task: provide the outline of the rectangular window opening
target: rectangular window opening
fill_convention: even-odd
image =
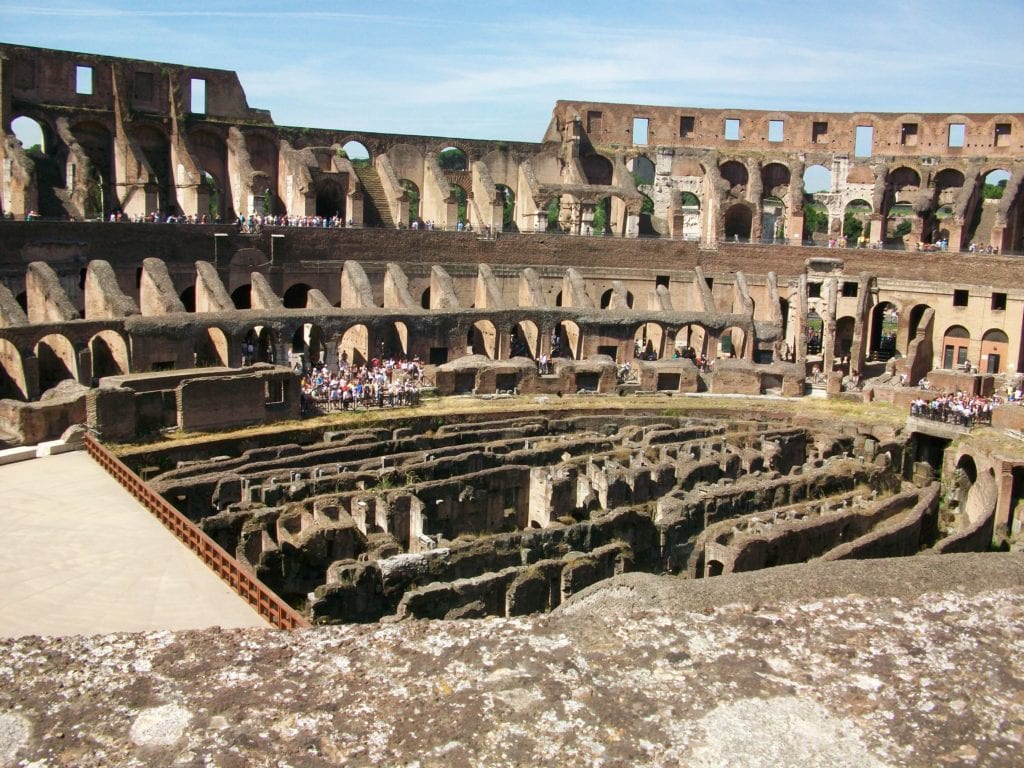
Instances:
[[[76,68],[76,93],[82,95],[89,95],[93,94],[93,68],[89,66],[79,65]]]
[[[916,146],[918,143],[918,124],[914,123],[905,123],[902,125],[901,138],[901,145],[906,146]]]
[[[1007,294],[1003,293],[993,292],[991,300],[991,309],[994,311],[1005,311],[1007,303]]]
[[[824,121],[818,121],[812,123],[812,143],[818,144],[827,142],[828,132],[828,123]]]
[[[873,126],[856,126],[854,154],[857,157],[871,157],[873,149]]]
[[[602,131],[603,113],[600,111],[588,111],[587,116],[587,134],[594,134]]]
[[[285,398],[285,393],[284,382],[280,380],[272,380],[270,381],[265,381],[265,404],[270,405],[283,403]]]
[[[965,124],[959,123],[949,123],[948,146],[952,148],[965,147],[965,139],[966,133],[965,128]]]
[[[206,81],[203,79],[193,78],[190,82],[190,112],[197,114],[206,114],[207,109],[206,102]]]
[[[953,307],[964,307],[968,306],[969,292],[967,289],[955,289],[953,293]]]
[[[740,139],[740,119],[728,118],[725,121],[724,136],[725,140],[736,141]]]
[[[768,128],[768,142],[782,142],[784,138],[784,121],[780,120],[770,120]]]
[[[663,286],[667,288],[670,284],[670,276],[664,275],[657,275],[656,278],[656,287]]]
[[[632,133],[633,137],[633,143],[637,145],[644,145],[648,144],[649,123],[649,118],[634,117]]]
[[[842,284],[842,297],[857,297],[858,293],[858,282],[844,281]]]
[[[695,117],[691,116],[682,116],[680,119],[680,138],[689,138],[693,136],[695,132]]]
[[[808,298],[821,298],[821,284],[819,283],[810,282],[808,285]]]
[[[996,124],[994,132],[994,145],[1000,147],[1010,146],[1011,132],[1011,124]]]

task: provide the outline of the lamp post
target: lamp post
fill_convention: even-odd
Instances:
[[[225,233],[213,233],[214,243],[214,265],[216,269],[218,266],[218,242],[220,238],[227,238],[229,234]]]
[[[269,264],[274,264],[274,248],[275,240],[283,239],[286,236],[282,234],[270,234],[270,259]]]

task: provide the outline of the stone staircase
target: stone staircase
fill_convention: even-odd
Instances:
[[[379,226],[392,229],[396,226],[392,216],[385,192],[376,168],[371,164],[360,163],[353,166],[365,192],[364,205],[364,225],[369,226]]]
[[[1000,200],[983,200],[981,214],[977,225],[969,238],[965,243],[965,248],[969,246],[972,241],[977,243],[980,247],[984,248],[990,244],[992,230],[995,224],[997,211],[999,206]]]

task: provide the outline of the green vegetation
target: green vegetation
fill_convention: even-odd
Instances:
[[[560,231],[559,219],[560,211],[560,197],[555,197],[549,204],[547,211],[547,231],[552,232]]]
[[[409,205],[409,223],[419,218],[419,191],[415,184],[407,179],[404,179],[400,182],[406,194]]]
[[[468,170],[468,162],[465,154],[459,149],[452,147],[443,150],[439,153],[438,160],[441,169],[447,171],[464,171]]]
[[[985,183],[983,189],[983,195],[984,199],[1001,199],[1005,191],[1007,184],[1007,180],[1003,179],[996,184]]]
[[[849,241],[855,241],[860,237],[864,230],[863,222],[857,212],[853,210],[847,210],[844,216],[843,233]]]
[[[467,193],[460,187],[453,185],[454,189],[454,193],[457,203],[457,221],[467,221]]]
[[[610,202],[610,198],[603,198],[597,205],[595,209],[592,226],[594,234],[604,235],[607,229],[608,209]]]
[[[892,236],[895,238],[901,238],[907,235],[911,232],[912,225],[910,219],[905,218],[892,230]]]
[[[819,204],[804,205],[804,239],[812,237],[815,233],[825,234],[828,230],[828,212]]]

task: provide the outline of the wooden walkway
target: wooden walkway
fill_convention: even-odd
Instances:
[[[99,634],[122,631],[201,629],[209,627],[270,627],[253,608],[227,586],[203,562],[174,538],[163,526],[83,450],[0,466],[0,524],[3,533],[0,548],[0,636]]]

